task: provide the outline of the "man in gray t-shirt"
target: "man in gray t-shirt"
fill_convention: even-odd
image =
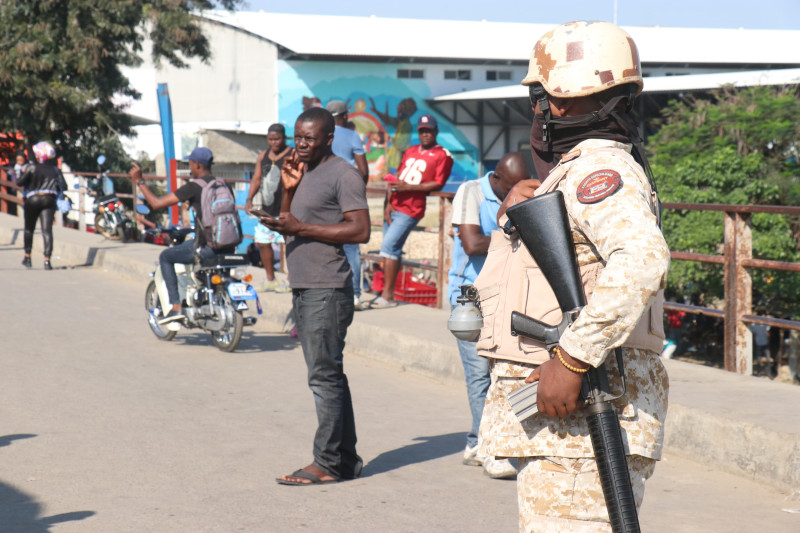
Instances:
[[[277,479],[279,484],[294,485],[329,483],[359,477],[363,463],[357,454],[354,415],[348,382],[343,370],[343,350],[346,331],[353,319],[354,300],[350,266],[342,249],[342,244],[368,242],[370,230],[365,184],[355,168],[330,151],[334,135],[334,120],[329,111],[319,108],[311,108],[300,115],[295,125],[295,154],[283,164],[284,206],[290,205],[289,213],[282,213],[278,219],[262,218],[261,223],[286,236],[288,268],[298,332],[308,370],[308,384],[314,395],[318,421],[313,448],[314,460],[310,465]]]
[[[368,209],[365,192],[365,184],[355,168],[340,157],[335,156],[313,169],[307,170],[297,188],[291,203],[290,213],[297,219],[312,224],[331,226],[344,223],[347,212]],[[297,235],[286,237],[287,264],[290,274],[291,288],[341,288],[353,286],[350,266],[344,253],[342,244],[326,242],[309,237]]]

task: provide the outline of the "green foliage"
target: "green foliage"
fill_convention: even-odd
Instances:
[[[710,99],[692,98],[671,102],[663,114],[662,128],[647,141],[662,202],[730,204],[762,204],[781,205],[794,198],[800,199],[799,172],[796,157],[800,130],[794,119],[800,112],[800,102],[794,89],[757,87],[743,90],[725,89],[714,92]],[[708,254],[722,254],[724,238],[724,213],[711,211],[667,210],[663,218],[664,233],[671,250]],[[792,273],[752,268],[754,309],[756,313],[798,319],[800,311],[794,303],[800,289],[800,275]],[[688,261],[674,261],[671,267],[667,289],[673,299],[703,300],[707,303],[724,297],[722,266]],[[753,214],[752,221],[753,257],[790,262],[800,261],[797,238],[789,218],[781,215]]]
[[[140,53],[146,37],[152,41],[152,54],[155,62],[164,59],[176,66],[185,66],[184,58],[194,57],[209,58],[209,46],[192,11],[207,9],[217,4],[230,9],[242,0],[159,0],[151,1],[119,0],[98,2],[91,0],[3,0],[0,4],[0,105],[0,131],[22,133],[27,146],[44,139],[54,142],[63,158],[74,169],[94,168],[94,161],[100,153],[112,154],[120,150],[118,136],[132,134],[131,121],[114,97],[139,97],[121,71],[120,67],[135,67],[141,63]]]

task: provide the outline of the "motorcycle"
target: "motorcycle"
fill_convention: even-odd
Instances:
[[[88,194],[95,196],[94,211],[94,217],[95,231],[110,239],[118,239],[122,242],[127,242],[131,237],[133,230],[133,222],[127,215],[123,204],[114,191],[113,183],[109,177],[107,171],[103,167],[106,158],[102,154],[97,160],[100,170],[100,174]]]
[[[250,309],[248,302],[252,300],[259,316],[263,311],[256,291],[249,283],[253,277],[246,272],[250,262],[245,254],[218,254],[204,248],[203,253],[196,254],[195,263],[190,265],[175,264],[178,280],[178,288],[183,307],[184,319],[159,325],[159,321],[172,309],[159,264],[155,269],[145,295],[145,307],[147,311],[148,325],[159,340],[170,341],[176,337],[181,325],[188,328],[199,328],[210,333],[215,346],[223,352],[233,352],[241,341],[244,326],[253,326],[257,321],[257,316],[244,314]],[[186,237],[188,228],[170,228],[172,244],[178,244]]]
[[[118,239],[122,242],[126,242],[130,239],[133,228],[133,221],[126,215],[123,204],[116,194],[97,198],[95,202],[95,231],[110,239]]]
[[[139,238],[140,242],[169,247],[175,244],[179,244],[183,242],[188,234],[193,233],[193,228],[186,228],[179,226],[172,226],[165,228],[159,225],[154,225],[151,227],[146,227],[139,232]],[[141,204],[137,208],[138,212],[142,206]]]

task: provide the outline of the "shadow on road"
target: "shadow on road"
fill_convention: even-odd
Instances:
[[[32,434],[15,434],[13,435],[8,435],[0,437],[0,447],[8,446],[11,445],[14,440],[33,438],[38,435]]]
[[[4,533],[46,533],[50,531],[50,526],[70,521],[82,520],[96,514],[94,511],[79,511],[59,514],[47,517],[39,517],[43,506],[34,500],[31,496],[7,484],[0,481],[0,530]],[[16,440],[34,438],[36,434],[15,434],[0,437],[0,447],[11,445]]]
[[[436,459],[462,451],[465,438],[465,432],[459,432],[435,436],[418,437],[412,440],[420,442],[382,453],[367,463],[363,469],[362,478],[383,473],[409,465]]]
[[[297,348],[300,342],[295,338],[290,338],[287,333],[259,333],[245,330],[243,334],[242,339],[237,349],[233,353],[246,353],[250,354],[273,351],[290,350]],[[180,345],[191,346],[206,346],[210,349],[217,349],[214,345],[210,334],[196,329],[190,329],[182,328],[181,330],[172,342]]]
[[[65,522],[81,520],[92,516],[97,513],[91,511],[79,511],[59,514],[47,517],[39,517],[43,506],[30,496],[0,481],[0,521],[3,533],[46,533],[50,531],[50,526]]]

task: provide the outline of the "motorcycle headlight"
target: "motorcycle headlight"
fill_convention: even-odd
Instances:
[[[232,270],[230,274],[231,278],[232,278],[239,281],[243,280],[246,276],[247,275],[247,271],[246,267],[237,267]]]

